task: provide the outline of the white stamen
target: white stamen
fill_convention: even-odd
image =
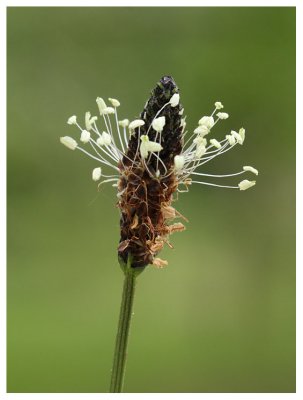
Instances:
[[[176,155],[174,158],[174,163],[175,171],[177,172],[181,171],[184,166],[185,162],[185,157],[182,155]]]
[[[200,125],[204,125],[205,126],[209,129],[211,129],[214,125],[214,120],[212,116],[204,116],[199,120],[198,124]]]
[[[97,119],[97,117],[96,116],[92,117],[91,118],[91,114],[90,112],[86,112],[85,117],[85,126],[87,131],[91,130],[92,129],[94,124]]]
[[[112,107],[107,107],[103,109],[102,114],[104,115],[113,114],[115,113],[115,109]]]
[[[221,102],[215,102],[215,109],[211,115],[202,117],[199,121],[199,125],[186,141],[182,148],[182,153],[174,157],[174,167],[168,170],[165,164],[158,154],[162,149],[161,142],[161,137],[166,121],[163,111],[166,106],[176,107],[180,101],[179,93],[175,93],[168,102],[163,105],[156,113],[148,127],[144,129],[144,135],[140,135],[140,129],[146,122],[142,119],[136,119],[129,123],[128,119],[118,121],[117,109],[120,105],[119,100],[111,98],[108,99],[113,107],[108,107],[103,99],[98,97],[96,100],[100,113],[103,117],[106,131],[100,133],[96,124],[97,116],[92,117],[90,112],[85,113],[85,130],[80,126],[75,115],[71,116],[66,123],[70,125],[76,125],[81,132],[80,140],[84,143],[89,143],[94,151],[94,155],[81,148],[74,139],[68,136],[60,138],[61,143],[72,150],[78,149],[90,157],[104,165],[112,167],[120,174],[121,166],[125,168],[123,160],[128,159],[132,163],[131,168],[135,165],[141,165],[152,178],[163,178],[175,173],[179,184],[184,184],[187,190],[191,182],[205,185],[231,188],[246,190],[255,185],[255,181],[244,180],[236,186],[226,186],[205,182],[191,181],[190,174],[194,175],[218,178],[230,177],[250,172],[258,176],[258,170],[250,166],[244,166],[242,171],[231,174],[215,175],[194,171],[199,167],[210,161],[214,158],[228,151],[238,143],[243,144],[245,137],[245,128],[240,128],[239,132],[233,131],[222,140],[211,139],[209,147],[205,137],[219,120],[228,118],[228,113],[218,112],[216,121],[213,115],[224,107]],[[138,127],[138,141],[136,145],[137,149],[131,160],[127,154],[126,148],[128,143],[127,126],[131,136]],[[92,171],[92,180],[97,181],[102,178],[109,178],[98,184],[114,181],[117,187],[118,175],[103,175],[100,166]],[[152,127],[156,133],[152,142],[147,135]],[[180,125],[184,133],[186,124],[185,118],[181,118]],[[156,165],[150,168],[150,161],[153,156],[156,160]],[[110,114],[115,114],[115,125],[111,123]],[[184,112],[183,108],[178,113],[181,117]],[[144,110],[144,120],[146,116],[146,110]],[[121,126],[124,133],[120,133]],[[97,135],[95,140],[93,134]],[[116,144],[116,137],[119,148]]]
[[[198,144],[196,150],[195,155],[199,160],[206,152],[206,148],[203,144]]]
[[[119,123],[120,126],[124,128],[126,128],[129,124],[129,120],[127,119],[123,119],[125,120],[120,120]]]
[[[197,146],[200,145],[206,146],[207,144],[207,139],[201,136],[196,137],[193,141],[193,143],[197,145]]]
[[[163,129],[165,125],[165,116],[161,116],[153,120],[152,124],[152,128],[157,132],[162,132]]]
[[[68,136],[63,136],[65,137],[60,137],[60,142],[68,148],[72,150],[74,150],[76,149],[78,145],[76,141],[72,138]]]
[[[99,146],[105,146],[103,145],[107,146],[111,144],[111,135],[106,132],[102,132],[101,136],[96,140],[98,141],[96,141]]]
[[[104,98],[98,97],[96,100],[97,104],[99,109],[100,115],[103,115],[103,110],[107,108],[107,106],[104,100],[102,99]]]
[[[95,181],[101,180],[100,179],[102,175],[101,168],[99,167],[95,168],[94,168],[92,172],[92,179]]]
[[[220,112],[216,114],[219,119],[223,120],[228,118],[230,116],[226,113],[224,112]]]
[[[234,189],[238,189],[238,186],[232,186],[220,185],[211,183],[196,181],[191,181],[191,183],[193,183],[205,185],[217,187],[228,188]]]
[[[245,139],[245,129],[244,128],[240,128],[239,132],[239,136],[240,135],[242,139],[242,143],[241,143],[242,145]]]
[[[219,110],[225,107],[223,105],[221,102],[217,101],[216,103],[215,101],[215,106],[217,110]]]
[[[243,171],[248,171],[254,173],[256,175],[258,175],[258,170],[251,166],[244,166],[243,169]]]
[[[221,142],[219,142],[215,139],[211,139],[210,142],[213,146],[219,149],[223,146],[219,143]]]
[[[72,125],[76,125],[77,121],[75,120],[77,119],[76,115],[71,116],[68,120],[67,123],[67,124]]]
[[[240,144],[241,146],[243,143],[242,136],[238,133],[237,132],[232,130],[231,133],[231,135],[235,138],[236,142]]]
[[[144,125],[145,123],[145,121],[140,119],[136,119],[129,123],[129,130],[132,131],[139,127]]]
[[[241,191],[246,190],[248,189],[256,184],[256,181],[242,180],[244,181],[241,181],[238,185],[238,186]]]
[[[147,135],[143,135],[139,138],[141,139],[140,152],[142,158],[145,159],[148,157],[148,153],[151,152],[158,152],[162,150],[162,146],[158,143],[156,142],[150,141],[148,136]]]
[[[180,95],[177,93],[175,93],[171,98],[169,102],[169,103],[171,106],[172,107],[176,107],[179,103],[180,99]]]
[[[88,143],[90,140],[90,134],[87,130],[83,130],[81,134],[80,141],[84,143]]]
[[[210,129],[205,125],[201,125],[197,127],[194,131],[194,133],[202,136],[202,137],[206,135],[210,132]]]
[[[110,98],[108,98],[109,102],[114,106],[112,107],[116,107],[115,108],[120,106],[120,102],[116,99]]]
[[[234,136],[232,135],[226,135],[226,138],[231,146],[235,144],[236,144],[236,140]]]

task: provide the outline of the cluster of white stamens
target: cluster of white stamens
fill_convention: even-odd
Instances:
[[[137,151],[134,160],[130,160],[134,165],[140,163],[153,176],[148,167],[147,159],[153,155],[157,158],[157,169],[160,161],[164,169],[162,176],[158,168],[154,175],[154,179],[160,179],[174,173],[176,174],[179,184],[184,184],[187,192],[188,185],[194,183],[245,190],[255,185],[255,181],[243,180],[236,186],[228,186],[192,180],[192,176],[202,176],[214,178],[235,176],[248,172],[258,175],[258,171],[250,166],[244,166],[242,171],[226,175],[215,175],[195,172],[197,168],[226,152],[238,144],[242,145],[245,139],[245,129],[241,128],[238,132],[233,130],[221,141],[211,138],[208,146],[206,137],[218,122],[229,117],[227,113],[219,111],[223,108],[222,102],[216,102],[214,110],[210,116],[204,116],[198,121],[198,126],[185,144],[180,155],[175,156],[173,170],[167,170],[158,153],[162,150],[162,132],[166,122],[165,116],[160,115],[166,106],[176,107],[179,103],[180,98],[179,94],[174,94],[166,104],[158,111],[150,125],[146,129],[146,134],[140,134],[140,129],[146,122],[141,119],[136,119],[130,122],[128,119],[118,120],[117,108],[121,105],[118,100],[109,98],[112,107],[107,106],[104,100],[98,96],[96,100],[105,129],[100,132],[96,123],[98,116],[91,116],[90,112],[85,113],[85,130],[80,126],[75,115],[68,119],[67,123],[78,127],[81,132],[80,141],[85,145],[90,144],[93,154],[78,145],[74,139],[68,136],[60,138],[61,143],[71,150],[78,149],[103,165],[115,169],[115,175],[104,175],[100,167],[96,167],[92,173],[92,180],[97,181],[106,178],[100,183],[113,182],[116,187],[120,171],[118,164],[123,165],[123,157],[128,158],[127,151],[129,138],[138,128],[138,142]],[[148,134],[151,128],[156,132],[155,141],[150,140]],[[180,124],[184,136],[186,123],[183,117]],[[184,108],[178,114],[183,115]],[[112,114],[115,121],[110,120]]]

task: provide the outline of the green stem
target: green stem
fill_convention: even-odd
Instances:
[[[136,279],[138,274],[142,272],[143,268],[135,268],[131,267],[131,261],[129,257],[127,265],[120,263],[125,275],[120,312],[115,348],[110,388],[110,393],[121,393],[122,391],[126,364],[128,340],[134,299]]]

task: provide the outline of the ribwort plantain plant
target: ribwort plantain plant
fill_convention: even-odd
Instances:
[[[81,132],[80,139],[84,147],[80,147],[74,139],[68,136],[61,137],[59,141],[72,150],[79,150],[99,163],[92,172],[92,179],[99,182],[98,186],[109,182],[117,188],[118,206],[120,210],[120,240],[118,248],[118,258],[125,276],[111,379],[110,392],[122,392],[126,361],[126,354],[137,276],[150,264],[160,268],[167,266],[167,261],[159,258],[158,254],[165,245],[171,247],[170,235],[175,232],[180,232],[185,229],[182,222],[174,222],[177,218],[187,221],[173,206],[177,193],[187,192],[192,184],[200,184],[241,190],[245,190],[255,185],[255,181],[243,180],[236,186],[221,185],[211,182],[200,181],[201,177],[212,178],[225,178],[250,173],[258,175],[258,171],[250,166],[244,166],[242,170],[233,174],[213,175],[196,170],[237,145],[243,145],[245,138],[245,131],[243,127],[236,131],[232,130],[223,140],[207,139],[216,125],[230,116],[220,110],[224,108],[221,102],[216,101],[211,115],[202,117],[193,133],[186,138],[186,122],[178,88],[172,77],[164,75],[156,85],[139,118],[131,122],[127,119],[119,120],[117,110],[120,105],[118,100],[109,97],[110,107],[101,97],[96,100],[103,127],[100,131],[96,122],[99,117],[93,116],[87,111],[85,115],[85,130],[81,127],[75,115],[68,119],[68,124],[77,126]],[[115,172],[104,175],[103,169],[108,167]],[[86,146],[90,146],[91,152],[86,151]]]

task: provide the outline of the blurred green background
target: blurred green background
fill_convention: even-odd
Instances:
[[[96,96],[117,98],[121,101],[120,118],[133,119],[139,115],[151,90],[162,75],[171,74],[180,87],[189,131],[194,129],[200,116],[211,113],[214,101],[221,100],[231,118],[216,128],[216,138],[244,125],[247,133],[246,143],[207,165],[203,172],[218,173],[236,172],[244,165],[254,165],[260,172],[256,187],[245,192],[203,186],[191,187],[190,193],[181,195],[176,206],[189,220],[186,231],[172,237],[173,250],[165,249],[160,256],[169,261],[169,266],[161,271],[149,266],[138,281],[125,384],[125,392],[295,392],[295,8],[8,8],[8,392],[107,392],[109,382],[122,286],[122,275],[116,259],[116,249],[119,238],[119,218],[114,187],[106,187],[98,194],[90,172],[97,164],[77,152],[69,151],[59,143],[59,135],[78,136],[78,130],[66,124],[67,117],[75,113],[81,122],[86,110],[97,113]],[[227,183],[238,183],[238,178]]]

